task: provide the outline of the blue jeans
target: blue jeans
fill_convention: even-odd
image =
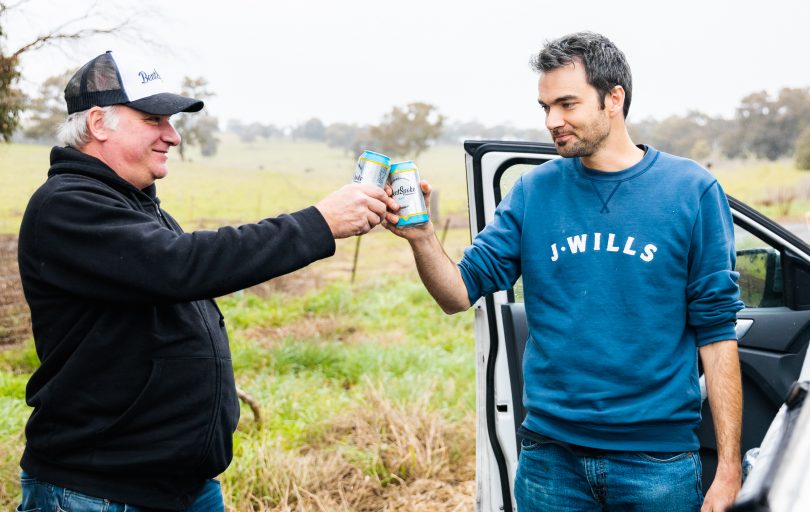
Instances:
[[[663,453],[655,452],[602,452],[593,456],[580,456],[554,443],[541,443],[523,438],[515,482],[515,495],[518,512],[542,511],[547,512],[593,511],[678,512],[699,511],[703,500],[701,485],[701,467],[699,456],[692,452]]]
[[[32,477],[23,471],[21,475],[22,501],[21,505],[17,508],[17,512],[142,512],[141,508],[134,506],[89,496],[44,482]],[[224,501],[219,482],[215,480],[208,480],[194,503],[185,512],[224,512]]]

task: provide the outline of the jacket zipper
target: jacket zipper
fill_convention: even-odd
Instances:
[[[213,435],[221,407],[222,395],[222,364],[213,329],[199,301],[192,301],[206,328],[214,357],[216,385],[214,404],[212,408],[208,429],[202,450],[199,456],[198,463],[203,462],[210,452]],[[150,197],[149,199],[154,207],[158,219],[161,223],[172,231],[177,232],[174,227],[163,215],[158,204]],[[222,317],[218,307],[216,307],[218,315]]]
[[[211,419],[209,423],[203,450],[200,454],[199,459],[200,464],[209,454],[216,424],[218,420],[222,397],[222,363],[212,328],[199,301],[194,301],[193,303],[201,317],[208,333],[214,355],[216,382],[216,390],[215,399],[211,414]]]

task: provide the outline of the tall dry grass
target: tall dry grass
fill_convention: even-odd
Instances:
[[[439,411],[431,410],[428,394],[421,400],[409,403],[395,403],[385,394],[384,383],[369,384],[362,404],[345,411],[327,424],[301,448],[288,452],[267,443],[249,457],[237,456],[235,470],[243,476],[239,482],[224,481],[233,501],[230,509],[279,512],[300,511],[344,512],[467,510],[473,509],[474,463],[474,440],[471,416],[458,425],[447,421]]]

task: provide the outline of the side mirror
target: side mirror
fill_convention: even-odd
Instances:
[[[748,308],[785,306],[782,269],[780,253],[771,247],[763,247],[761,248],[742,249],[737,251],[737,259],[736,270],[740,275],[738,283],[740,288],[741,298]]]

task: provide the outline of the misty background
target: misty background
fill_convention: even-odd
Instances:
[[[364,126],[380,123],[393,107],[423,102],[435,107],[435,114],[444,116],[442,141],[452,142],[462,138],[537,138],[543,130],[543,115],[536,102],[536,77],[527,62],[545,41],[583,28],[606,34],[626,53],[634,74],[633,100],[629,121],[640,128],[638,135],[650,138],[650,120],[663,121],[670,117],[734,120],[749,103],[777,102],[782,88],[806,90],[810,83],[810,67],[801,64],[802,50],[808,47],[804,30],[810,20],[810,4],[796,0],[779,0],[766,4],[750,1],[656,3],[632,1],[609,4],[588,0],[569,4],[514,0],[498,2],[465,1],[432,2],[314,1],[264,3],[236,0],[225,3],[169,2],[22,1],[3,3],[11,8],[4,13],[2,46],[7,54],[51,30],[73,32],[90,28],[122,27],[111,36],[96,35],[24,52],[19,59],[21,75],[18,87],[33,99],[46,79],[74,69],[105,50],[154,54],[179,89],[184,77],[202,78],[212,95],[206,99],[207,109],[223,131],[231,124],[271,126],[287,134],[316,117],[324,126],[336,123]],[[672,135],[668,131],[643,142],[654,143]],[[695,145],[693,140],[669,149]]]

